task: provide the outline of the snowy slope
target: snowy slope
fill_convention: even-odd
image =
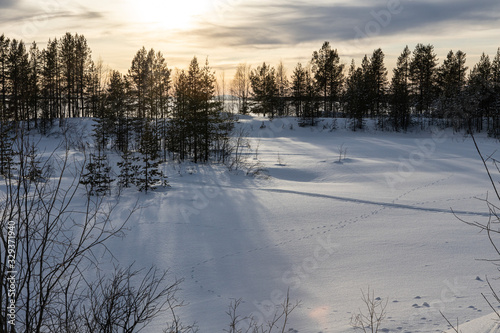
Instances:
[[[144,195],[133,190],[125,192],[121,200],[124,212],[134,204],[138,196],[142,208],[131,220],[126,238],[114,240],[110,247],[122,266],[135,261],[144,267],[152,263],[184,279],[181,296],[189,305],[178,311],[184,323],[197,322],[201,332],[222,332],[228,325],[227,308],[232,299],[243,298],[240,315],[251,315],[260,320],[268,320],[274,306],[278,305],[289,289],[292,299],[301,300],[301,306],[293,313],[289,326],[300,332],[352,332],[350,317],[362,307],[361,292],[369,286],[380,298],[388,300],[388,317],[381,326],[386,332],[442,332],[448,328],[439,310],[449,318],[459,318],[461,323],[481,317],[492,312],[480,294],[489,292],[484,276],[497,277],[499,273],[491,263],[476,260],[495,257],[486,235],[461,222],[451,212],[452,208],[458,217],[472,221],[487,221],[487,207],[483,201],[491,187],[470,138],[447,131],[438,130],[404,134],[369,130],[355,133],[341,128],[329,132],[330,120],[323,120],[317,128],[299,127],[294,119],[273,120],[246,116],[238,125],[247,129],[254,153],[248,156],[248,163],[259,161],[267,171],[259,177],[249,177],[243,172],[231,172],[219,165],[170,164],[167,168],[171,189]],[[478,140],[485,154],[493,153],[499,143],[481,135]],[[155,322],[147,332],[159,332],[165,325],[166,317]],[[462,332],[491,332],[493,325],[486,325],[484,330],[466,330]],[[339,148],[347,148],[346,158],[339,162]]]

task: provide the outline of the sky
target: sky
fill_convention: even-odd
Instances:
[[[84,34],[92,51],[94,60],[101,59],[110,68],[126,73],[135,54],[142,46],[162,52],[171,68],[186,68],[194,55],[203,60],[208,57],[210,65],[226,80],[230,80],[238,63],[248,63],[254,68],[263,62],[277,65],[280,60],[284,62],[290,75],[298,61],[307,64],[313,54],[326,40],[338,51],[342,62],[348,66],[353,58],[359,66],[363,56],[380,47],[385,52],[387,69],[392,69],[398,56],[407,44],[412,51],[418,43],[433,45],[441,63],[449,50],[461,50],[467,54],[467,64],[471,70],[483,52],[493,57],[500,45],[500,0],[318,0],[314,1],[296,0],[124,0],[0,0],[0,32],[11,38],[22,39],[26,44],[36,41],[40,48],[45,48],[49,38],[59,38],[67,32]]]

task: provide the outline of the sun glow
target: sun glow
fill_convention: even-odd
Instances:
[[[134,20],[144,25],[149,28],[155,29],[172,30],[187,30],[194,27],[198,19],[209,10],[210,4],[210,0],[179,0],[175,1],[163,0],[129,0]]]

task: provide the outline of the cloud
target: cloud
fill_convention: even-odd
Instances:
[[[471,0],[440,1],[386,0],[377,0],[366,6],[366,1],[351,1],[347,3],[340,3],[312,4],[306,1],[280,1],[270,3],[254,5],[243,4],[224,13],[225,20],[213,20],[193,32],[201,40],[213,42],[227,43],[232,46],[252,46],[291,45],[318,40],[345,41],[375,36],[391,36],[402,33],[419,33],[433,31],[433,35],[439,35],[443,28],[453,26],[458,30],[466,30],[471,26],[490,26],[499,22],[496,13],[500,12],[500,2],[496,0],[469,1]]]
[[[76,30],[88,27],[90,20],[96,20],[105,21],[105,15],[99,12],[80,7],[69,9],[60,7],[47,9],[33,7],[26,9],[17,9],[9,11],[0,11],[0,28],[8,37],[25,40],[30,40],[44,36],[61,35],[70,29],[79,32]]]
[[[8,8],[12,7],[16,5],[16,0],[0,0],[0,8]]]

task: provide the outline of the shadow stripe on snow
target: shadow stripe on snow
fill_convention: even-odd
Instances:
[[[322,194],[296,191],[280,189],[258,189],[259,191],[263,191],[279,193],[293,194],[306,196],[313,197],[330,199],[339,201],[381,206],[381,207],[390,208],[404,209],[438,213],[453,213],[457,215],[468,215],[483,216],[488,217],[490,213],[484,212],[474,212],[457,210],[447,209],[434,208],[413,206],[411,205],[393,203],[381,202],[359,199],[344,197]]]

